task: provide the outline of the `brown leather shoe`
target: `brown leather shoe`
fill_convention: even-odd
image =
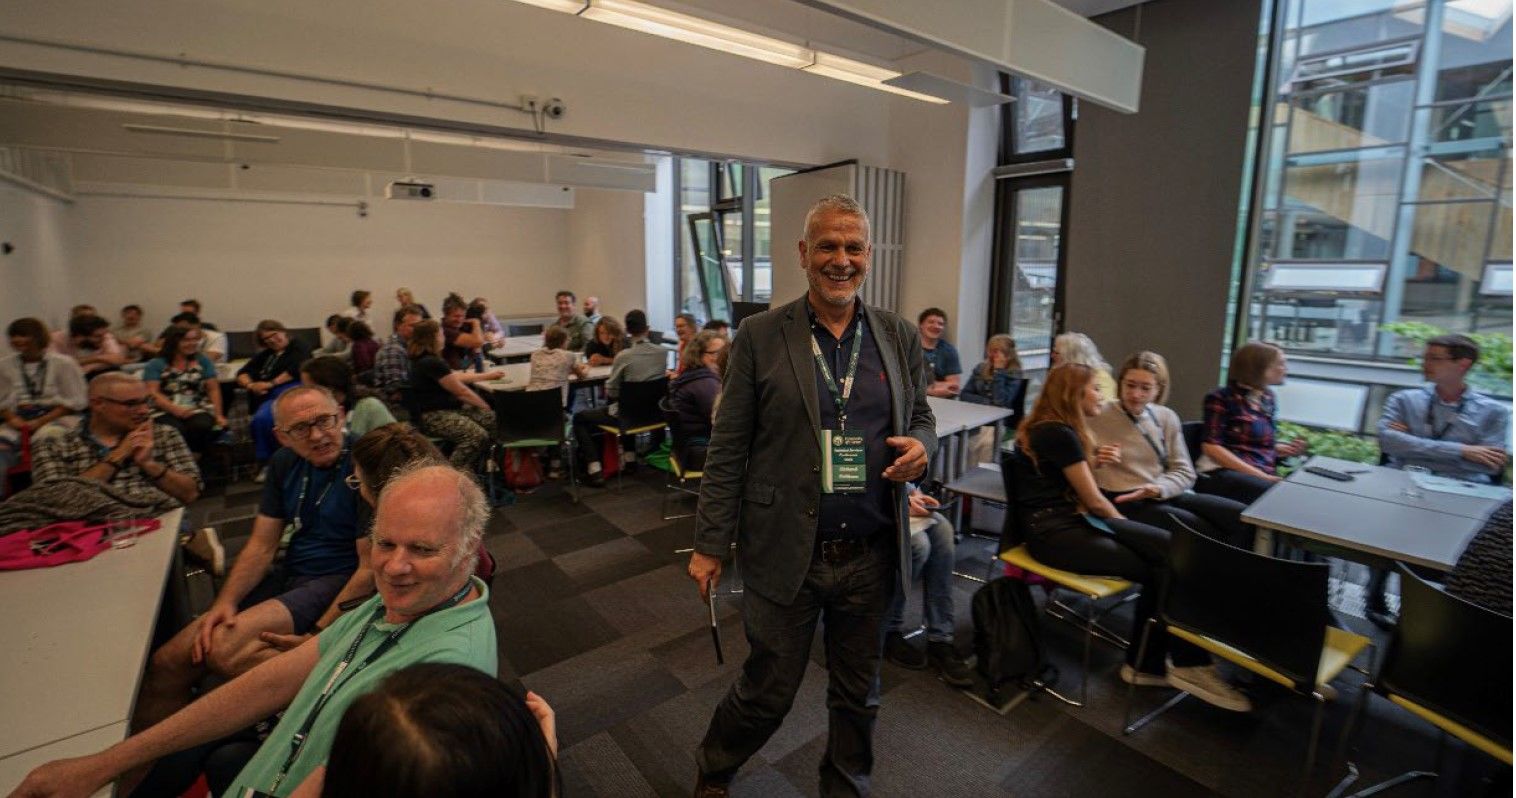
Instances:
[[[693,794],[694,798],[726,798],[729,794],[729,784],[720,782],[708,781],[704,773],[697,773],[697,780]]]

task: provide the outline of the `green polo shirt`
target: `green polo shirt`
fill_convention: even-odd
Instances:
[[[366,659],[397,625],[372,618],[381,598],[377,595],[339,618],[317,638],[320,655],[317,664],[267,740],[240,773],[223,798],[236,798],[247,786],[267,792],[291,750],[292,737],[304,723],[326,683],[354,639],[366,625],[370,627],[349,669],[313,726],[309,738],[274,795],[285,796],[294,791],[315,768],[325,763],[342,715],[353,700],[375,689],[388,674],[411,665],[426,662],[452,663],[473,667],[492,676],[498,673],[495,627],[488,607],[489,591],[481,580],[472,578],[480,598],[424,617],[387,652],[369,666],[353,674],[352,668]]]

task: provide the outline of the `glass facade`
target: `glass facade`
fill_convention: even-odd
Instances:
[[[1255,223],[1245,336],[1270,341],[1304,357],[1398,366],[1419,353],[1406,325],[1484,336],[1508,349],[1511,326],[1511,0],[1278,0],[1283,25],[1274,32],[1272,83],[1267,95],[1268,143],[1259,175],[1263,188]],[[1419,378],[1412,371],[1399,384],[1414,384]],[[1508,378],[1499,393],[1511,395]]]
[[[771,292],[771,240],[769,182],[793,170],[751,163],[680,157],[676,159],[678,209],[675,227],[680,244],[675,287],[678,310],[694,314],[702,323],[713,317],[731,318],[731,301],[768,302]],[[692,235],[693,229],[700,236],[698,243]]]

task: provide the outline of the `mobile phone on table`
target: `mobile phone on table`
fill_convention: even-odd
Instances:
[[[1337,481],[1344,482],[1352,481],[1356,478],[1349,474],[1318,466],[1309,466],[1303,469],[1309,473]]]

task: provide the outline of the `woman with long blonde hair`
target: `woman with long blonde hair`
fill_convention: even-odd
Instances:
[[[1166,578],[1169,532],[1125,518],[1099,490],[1090,464],[1098,454],[1087,420],[1100,411],[1102,400],[1090,366],[1070,363],[1050,369],[1038,401],[1017,432],[1017,451],[1005,459],[1004,467],[1012,469],[1019,532],[1032,556],[1048,566],[1077,573],[1119,577],[1142,585],[1135,611],[1126,664],[1119,670],[1122,681],[1139,686],[1171,685],[1217,706],[1234,711],[1250,711],[1250,700],[1221,677],[1205,650],[1167,635],[1161,627],[1153,629],[1140,662],[1136,661],[1141,647],[1135,645],[1149,620],[1156,617],[1161,582]],[[1172,661],[1166,671],[1165,654]]]
[[[1014,338],[1007,334],[996,334],[987,341],[985,348],[985,359],[972,370],[958,398],[962,401],[1008,408],[1013,413],[1005,421],[1003,427],[1010,436],[1019,427],[1023,413],[1027,381],[1022,372],[1022,366],[1017,354]],[[970,444],[971,463],[991,461],[999,442],[995,437],[995,427],[980,428]]]

